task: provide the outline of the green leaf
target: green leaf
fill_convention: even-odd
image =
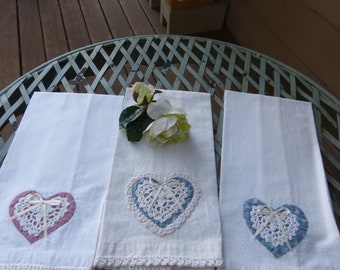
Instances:
[[[141,115],[146,109],[146,107],[144,106],[134,106],[136,105],[125,108],[121,113],[119,119],[119,126],[122,128],[126,128],[128,124],[129,123],[133,121]]]
[[[143,133],[145,129],[149,126],[149,124],[155,121],[148,116],[146,111],[144,111],[138,118],[133,121],[128,123],[126,127],[126,132],[128,140],[132,142],[136,142],[140,141],[143,136]]]

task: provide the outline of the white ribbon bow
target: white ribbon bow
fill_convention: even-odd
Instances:
[[[162,190],[164,190],[166,191],[168,196],[173,198],[176,205],[184,212],[184,209],[182,205],[175,195],[174,193],[168,185],[171,183],[175,183],[177,185],[179,184],[177,180],[175,179],[169,179],[165,181],[160,184],[153,183],[152,180],[151,175],[149,178],[149,184],[153,186],[157,190],[156,194],[151,202],[149,206],[148,211],[149,212],[154,204],[158,198]]]
[[[26,214],[26,213],[30,212],[39,207],[42,207],[43,215],[44,238],[48,239],[48,235],[47,214],[47,206],[57,206],[61,204],[61,201],[57,199],[45,200],[44,199],[41,195],[37,193],[33,193],[28,197],[27,201],[31,206],[24,210],[10,217],[11,220],[15,219]]]
[[[288,237],[285,230],[281,219],[282,216],[287,216],[291,214],[291,211],[287,208],[283,207],[276,210],[275,211],[270,207],[266,205],[261,205],[257,211],[262,215],[266,216],[266,220],[265,221],[257,230],[253,236],[255,239],[271,221],[273,219],[275,219],[279,227],[279,229],[283,237],[285,243],[290,250],[292,250],[291,246],[290,245]]]

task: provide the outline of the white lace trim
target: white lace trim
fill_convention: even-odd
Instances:
[[[149,269],[155,267],[159,267],[159,268],[167,266],[186,267],[197,268],[223,267],[223,259],[199,259],[195,258],[175,257],[149,257],[127,258],[123,258],[101,257],[97,257],[94,262],[95,267],[101,268],[102,267],[106,269],[109,268],[124,268],[135,267]]]
[[[52,228],[63,218],[68,211],[69,204],[68,199],[60,196],[55,197],[52,199],[61,202],[57,205],[52,206],[48,205],[39,205],[24,215],[20,214],[33,207],[29,200],[32,196],[32,194],[27,194],[25,197],[19,198],[18,202],[14,206],[14,211],[13,213],[20,225],[23,231],[25,231],[30,235],[37,237],[45,230],[46,225],[47,229]],[[46,213],[44,207],[46,206]]]
[[[252,210],[250,212],[250,220],[252,223],[252,227],[256,230],[262,229],[259,235],[268,243],[269,243],[275,247],[285,245],[287,242],[287,240],[292,240],[298,230],[300,225],[295,214],[289,212],[289,214],[277,216],[281,221],[282,225],[281,227],[276,219],[262,213],[261,214],[261,210],[262,205],[255,205],[257,206],[252,206]],[[272,218],[266,226],[263,225],[267,222],[268,218]],[[284,231],[280,228],[283,227]]]
[[[105,269],[123,270],[191,270],[194,268],[190,267],[186,267],[168,266],[160,266],[156,267],[156,266],[151,267],[143,266],[137,266],[139,267],[133,266],[134,267],[127,266],[129,267],[121,267],[107,268]],[[194,269],[201,270],[214,270],[218,269],[223,270],[222,268],[210,267],[205,267],[203,268],[196,268]],[[96,268],[96,270],[99,270],[99,268]]]
[[[152,231],[160,235],[164,235],[170,233],[182,225],[194,209],[198,202],[200,197],[200,189],[197,182],[185,175],[173,175],[164,180],[160,179],[159,175],[147,173],[131,179],[127,185],[126,194],[128,208],[132,211],[139,221]],[[190,201],[184,210],[183,206],[186,202],[189,192],[189,188],[185,186],[185,184],[175,179],[176,177],[183,178],[191,184],[193,193]],[[134,197],[132,190],[136,181],[143,179],[144,178],[155,180],[157,182],[145,181],[140,184],[135,192],[140,208],[135,204]],[[177,211],[181,211],[180,215],[175,219],[162,227],[158,226],[155,222],[167,222]],[[144,212],[143,214],[141,210],[142,208]],[[146,217],[145,213],[150,217]],[[152,217],[154,221],[150,220]]]

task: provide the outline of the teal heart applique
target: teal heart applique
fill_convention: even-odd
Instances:
[[[162,236],[170,233],[182,225],[189,216],[198,202],[200,195],[200,190],[198,184],[188,176],[173,176],[165,179],[153,174],[146,174],[134,178],[130,180],[126,190],[128,207],[132,211],[139,221],[143,223],[148,229],[157,234]]]
[[[243,206],[243,216],[249,229],[255,238],[277,258],[278,258],[292,250],[303,240],[308,230],[308,221],[303,211],[297,206],[290,204],[286,204],[274,209],[257,199],[248,199]]]

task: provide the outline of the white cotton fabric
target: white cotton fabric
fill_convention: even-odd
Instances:
[[[109,183],[111,174],[113,157],[118,129],[118,119],[124,97],[86,94],[48,93],[35,93],[29,104],[0,172],[1,197],[0,212],[0,269],[59,270],[85,270],[92,269],[99,232],[103,204]],[[44,238],[30,244],[9,220],[9,213],[8,208],[12,200],[20,193],[28,190],[35,190],[45,197],[61,192],[67,192],[72,194],[76,203],[76,208],[73,216],[70,221],[55,231],[48,234],[48,241]]]
[[[224,121],[220,189],[220,203],[223,232],[223,239],[225,268],[229,270],[310,269],[339,269],[340,261],[340,239],[331,208],[329,195],[315,129],[311,103],[264,96],[226,91],[224,107]],[[309,222],[309,228],[304,239],[290,252],[277,259],[258,241],[253,239],[243,217],[243,203],[249,198],[256,198],[274,208],[278,207],[284,204],[294,204],[303,210]]]
[[[169,100],[173,107],[181,107],[186,111],[188,120],[192,127],[186,141],[158,148],[149,146],[143,139],[137,143],[128,142],[124,129],[119,132],[114,160],[114,168],[108,196],[106,200],[102,225],[95,263],[98,268],[113,269],[169,269],[173,267],[193,267],[212,268],[222,265],[222,245],[221,228],[218,204],[211,110],[210,94],[179,91],[164,91],[160,94],[156,94],[155,98],[164,98]],[[129,179],[147,173],[151,173],[166,177],[173,174],[189,176],[197,182],[201,191],[198,203],[186,221],[178,228],[169,234],[161,236],[153,232],[141,223],[128,208],[125,194]],[[125,96],[124,107],[133,104],[129,88]]]

